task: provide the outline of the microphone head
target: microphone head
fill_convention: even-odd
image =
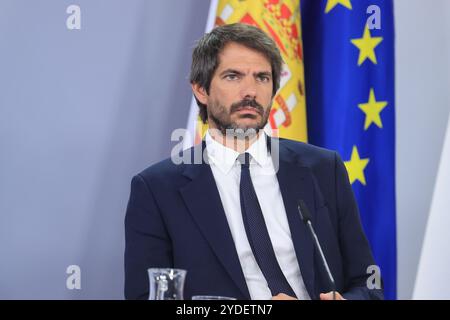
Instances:
[[[298,209],[300,216],[304,223],[306,223],[311,220],[311,216],[309,210],[304,201],[300,199],[299,201],[298,199]]]

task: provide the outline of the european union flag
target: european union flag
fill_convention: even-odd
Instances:
[[[394,88],[394,33],[393,4],[391,0],[302,0],[302,17],[308,133],[308,139],[310,143],[338,151],[345,162],[359,207],[363,226],[372,248],[375,259],[381,270],[386,299],[396,299],[396,240],[395,195],[395,111]]]

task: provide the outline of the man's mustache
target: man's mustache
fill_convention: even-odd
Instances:
[[[263,107],[257,102],[253,99],[244,99],[244,100],[232,104],[230,109],[230,113],[236,112],[245,107],[250,107],[255,108],[258,113],[262,115],[263,115],[264,111]]]

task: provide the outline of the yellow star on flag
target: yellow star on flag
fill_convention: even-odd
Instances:
[[[358,180],[364,185],[366,185],[365,175],[364,174],[364,170],[368,164],[369,162],[369,158],[367,158],[361,159],[360,157],[356,146],[353,146],[351,157],[352,158],[348,161],[344,162],[348,172],[350,183],[352,184],[357,180]]]
[[[358,62],[358,67],[368,58],[375,64],[377,64],[377,61],[375,53],[375,48],[380,44],[384,37],[371,37],[370,32],[366,24],[364,31],[363,37],[361,38],[351,39],[351,43],[353,44],[360,50]]]
[[[383,128],[380,115],[381,111],[387,106],[388,102],[386,101],[376,101],[374,90],[372,87],[369,94],[369,99],[367,103],[358,104],[358,107],[365,113],[366,117],[365,119],[364,130],[367,130],[372,123],[375,123],[379,128]]]
[[[328,0],[326,5],[325,12],[326,14],[332,10],[333,8],[339,4],[351,10],[352,8],[352,6],[350,0]]]

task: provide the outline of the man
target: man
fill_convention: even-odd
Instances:
[[[178,165],[170,158],[150,167],[133,178],[125,222],[126,239],[125,260],[125,296],[130,299],[149,298],[147,269],[153,267],[169,267],[187,270],[184,295],[188,300],[194,295],[219,295],[245,299],[331,299],[332,295],[329,281],[318,254],[314,249],[312,239],[298,212],[297,203],[301,199],[308,208],[336,284],[336,299],[383,299],[382,289],[369,289],[367,267],[375,264],[359,220],[359,214],[344,165],[336,153],[299,142],[268,137],[262,130],[268,119],[273,98],[279,87],[282,60],[274,41],[258,28],[241,24],[220,26],[202,37],[194,50],[191,71],[192,89],[200,109],[200,117],[210,128],[201,144],[186,151],[182,156],[204,151],[204,161],[199,164],[185,162]]]

